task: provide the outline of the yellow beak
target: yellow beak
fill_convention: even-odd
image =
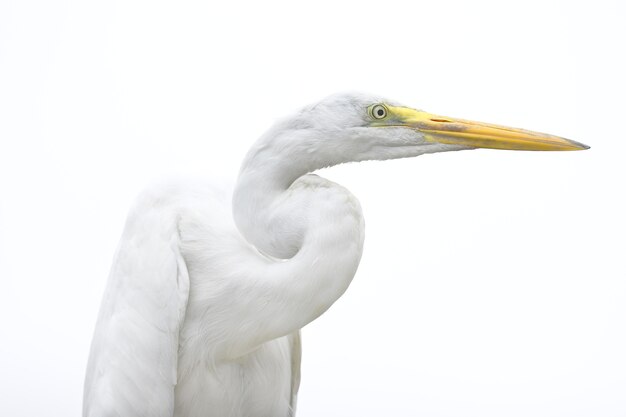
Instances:
[[[402,107],[388,106],[388,125],[402,125],[417,129],[425,135],[426,141],[480,148],[540,151],[565,151],[590,149],[586,145],[567,139],[551,135],[520,129],[435,115],[425,112]]]

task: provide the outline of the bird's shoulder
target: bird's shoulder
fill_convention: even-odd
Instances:
[[[138,236],[152,236],[152,240],[159,237],[169,239],[175,235],[176,239],[181,242],[222,238],[226,235],[233,235],[236,231],[232,217],[231,209],[232,189],[228,185],[217,182],[182,179],[175,179],[156,182],[149,185],[137,196],[129,212],[124,229],[124,236],[128,239],[134,239]]]

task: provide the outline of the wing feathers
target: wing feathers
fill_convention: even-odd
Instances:
[[[177,214],[173,203],[152,193],[145,193],[129,217],[117,252],[108,282],[92,344],[85,385],[83,413],[85,417],[120,416],[128,417],[137,416],[172,417],[174,408],[174,388],[176,384],[179,330],[185,313],[189,288],[189,280],[185,263],[179,249],[180,242],[177,224]]]

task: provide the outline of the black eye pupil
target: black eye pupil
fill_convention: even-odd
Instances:
[[[382,109],[378,109],[377,114],[378,116],[382,116],[384,115],[384,111]]]

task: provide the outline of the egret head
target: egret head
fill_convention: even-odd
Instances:
[[[345,93],[331,96],[313,105],[306,107],[296,114],[276,124],[252,149],[248,156],[273,163],[284,162],[298,171],[310,171],[339,163],[368,160],[380,160],[410,157],[428,153],[480,148],[544,151],[561,151],[589,149],[586,145],[556,136],[514,128],[441,116],[418,110],[376,96],[354,93]]]
[[[319,137],[327,136],[330,140],[337,141],[343,140],[355,151],[364,153],[360,156],[366,159],[384,159],[386,152],[392,157],[403,154],[402,150],[409,151],[407,156],[418,154],[462,149],[485,148],[515,150],[550,151],[563,151],[589,149],[586,145],[566,139],[546,134],[491,124],[477,122],[437,115],[407,107],[379,97],[359,94],[341,94],[329,97],[317,104],[302,111],[301,115],[309,121],[313,130],[317,130]],[[399,153],[394,148],[401,148]]]

